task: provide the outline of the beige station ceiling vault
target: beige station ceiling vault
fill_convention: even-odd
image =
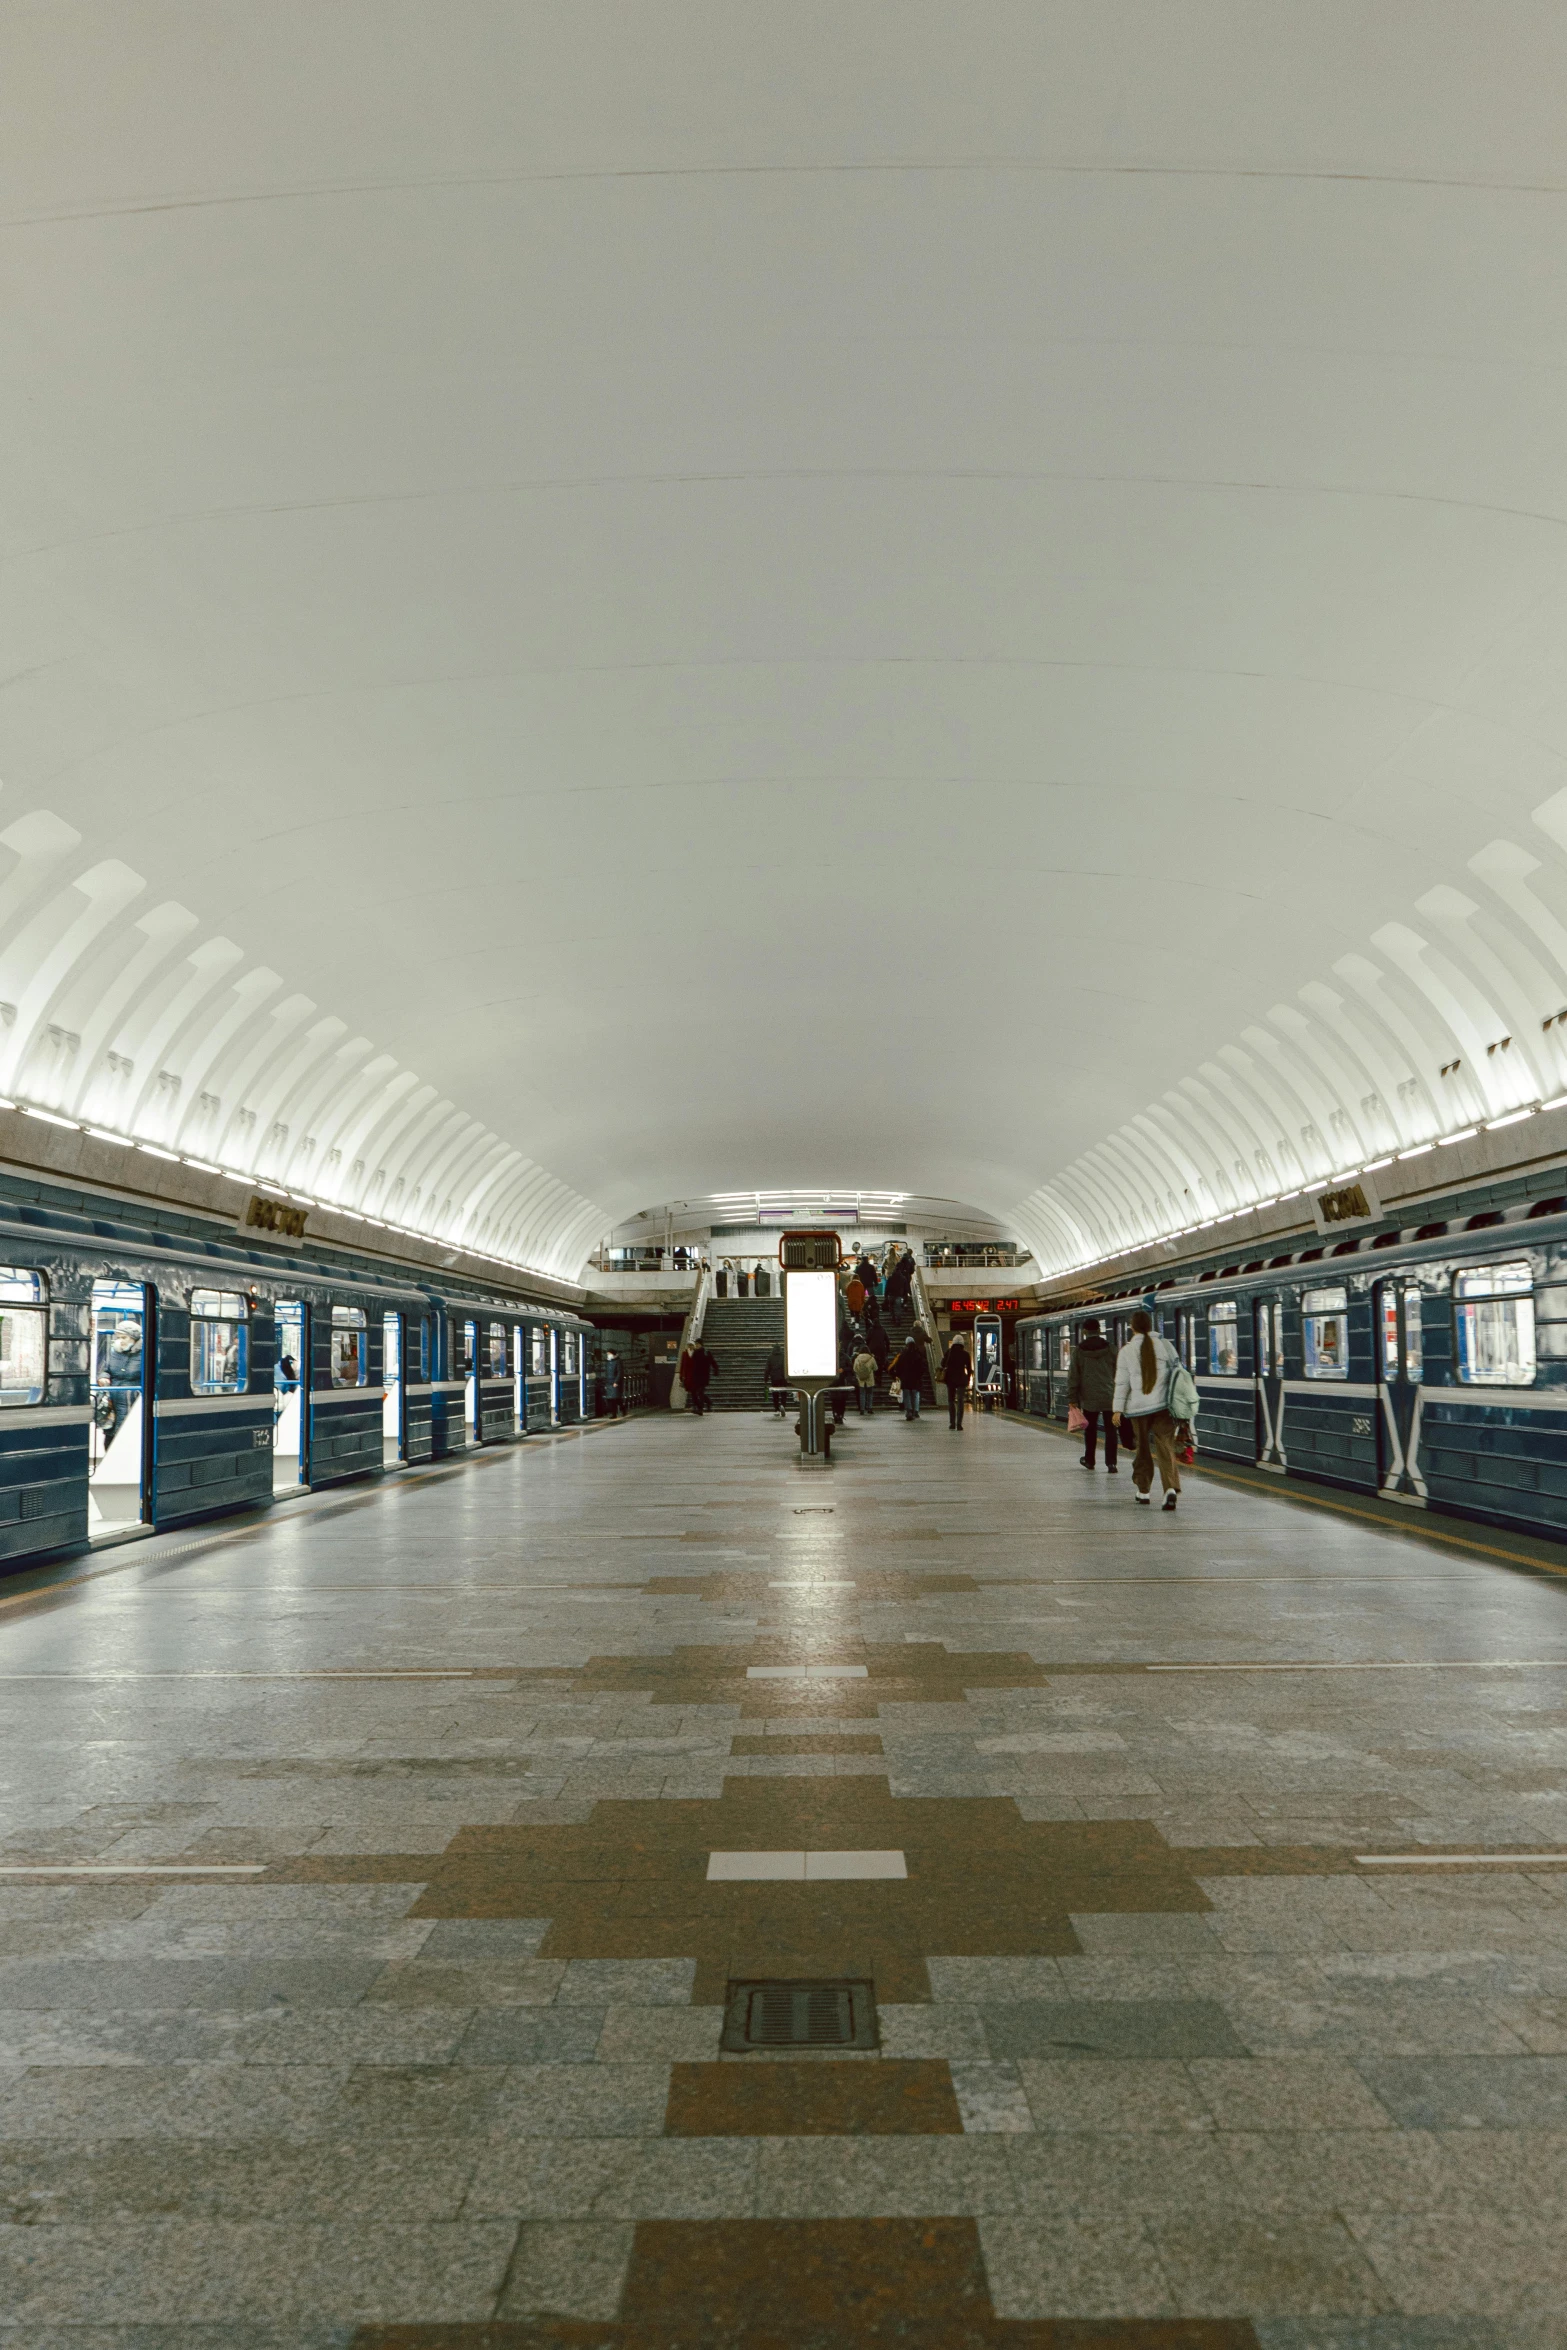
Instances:
[[[0,1090],[559,1273],[646,1201],[832,1180],[972,1201],[1060,1267],[1567,1092],[1567,788],[1567,16],[1546,6],[1216,4],[413,0],[14,0],[0,32]]]

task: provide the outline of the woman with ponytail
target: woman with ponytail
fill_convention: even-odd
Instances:
[[[1154,1333],[1151,1314],[1141,1308],[1131,1316],[1132,1335],[1117,1356],[1114,1412],[1129,1416],[1136,1433],[1136,1456],[1132,1474],[1137,1503],[1148,1507],[1156,1461],[1164,1493],[1163,1510],[1175,1512],[1180,1483],[1174,1448],[1176,1423],[1168,1408],[1170,1381],[1180,1361],[1175,1349],[1166,1339]]]

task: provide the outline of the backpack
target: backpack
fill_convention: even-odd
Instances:
[[[1200,1407],[1199,1391],[1192,1373],[1183,1363],[1176,1363],[1171,1372],[1166,1407],[1174,1420],[1190,1424],[1196,1421]]]

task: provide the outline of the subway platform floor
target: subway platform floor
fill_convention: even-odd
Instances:
[[[1134,1508],[1128,1476],[1088,1478],[1056,1437],[1003,1420],[850,1423],[831,1474],[802,1475],[774,1419],[653,1416],[81,1562],[53,1584],[0,1590],[0,2350],[1150,2350],[1539,2350],[1567,2344],[1567,1584],[1199,1479],[1174,1517]],[[871,1986],[875,2043],[722,2048],[726,2019],[863,2029],[865,1996],[730,1993],[762,1983]]]

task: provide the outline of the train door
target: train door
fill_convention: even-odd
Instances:
[[[1378,1488],[1389,1497],[1411,1500],[1424,1497],[1424,1481],[1418,1469],[1419,1393],[1423,1369],[1423,1333],[1421,1291],[1416,1284],[1387,1277],[1376,1286],[1375,1313],[1378,1390]]]
[[[999,1317],[980,1314],[975,1317],[973,1328],[973,1378],[976,1405],[982,1403],[988,1408],[994,1408],[1002,1400],[1003,1374],[1002,1324]]]
[[[1277,1470],[1284,1469],[1283,1428],[1284,1389],[1283,1332],[1283,1303],[1281,1298],[1257,1299],[1254,1304],[1254,1335],[1256,1370],[1256,1458],[1258,1465]]]
[[[90,1330],[89,1535],[100,1535],[147,1521],[152,1427],[147,1402],[151,1364],[150,1292],[142,1285],[97,1279],[92,1288]]]
[[[275,1497],[293,1492],[309,1481],[308,1445],[309,1427],[307,1401],[310,1387],[309,1310],[302,1302],[283,1300],[275,1305],[273,1487]]]
[[[516,1425],[519,1433],[525,1433],[527,1425],[526,1353],[523,1328],[519,1325],[513,1325],[511,1335]]]
[[[383,1368],[382,1455],[383,1467],[397,1465],[404,1456],[404,1433],[403,1316],[396,1312],[386,1312],[383,1318]]]
[[[476,1442],[482,1435],[478,1366],[478,1333],[476,1321],[469,1319],[461,1324],[463,1361],[462,1374],[465,1385],[465,1416],[470,1438]]]
[[[549,1338],[550,1416],[552,1425],[560,1425],[560,1358],[559,1335],[556,1326],[550,1325]]]

